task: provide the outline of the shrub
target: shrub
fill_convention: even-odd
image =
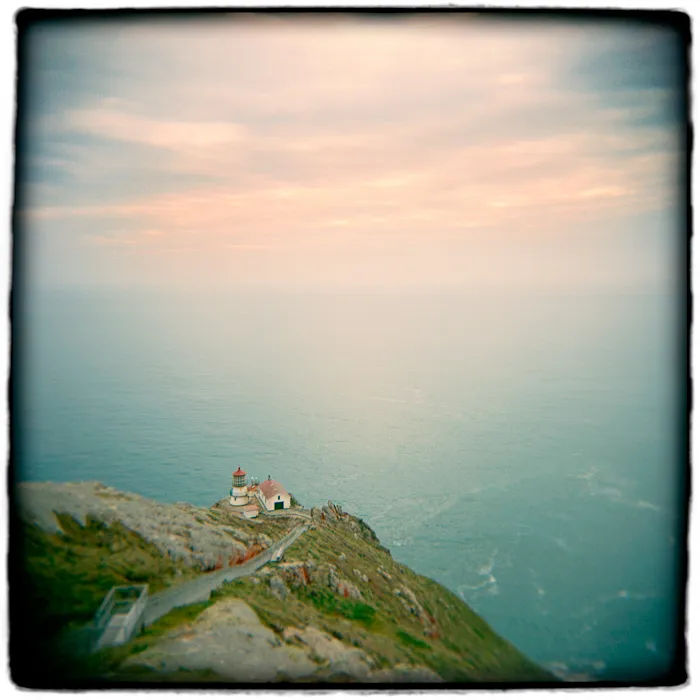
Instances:
[[[403,630],[399,630],[396,634],[399,639],[406,644],[415,648],[424,649],[431,649],[430,645],[426,642],[411,635]]]
[[[376,610],[370,605],[345,598],[340,598],[333,594],[327,591],[318,589],[312,589],[305,596],[312,604],[316,609],[323,613],[341,616],[349,620],[356,621],[366,626],[371,625],[375,618]]]

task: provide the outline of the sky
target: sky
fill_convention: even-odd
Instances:
[[[38,288],[161,288],[172,290],[247,288],[365,288],[412,289],[497,288],[666,288],[678,278],[685,233],[682,179],[685,173],[682,43],[669,27],[622,22],[512,19],[468,13],[458,15],[296,14],[232,13],[211,18],[68,21],[33,25],[26,34],[22,84],[18,235],[23,243],[25,283]]]

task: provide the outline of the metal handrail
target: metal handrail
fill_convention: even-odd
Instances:
[[[148,595],[148,584],[143,585],[121,586],[113,587],[109,592],[95,615],[93,623],[94,627],[98,629],[105,627],[107,622],[113,614],[115,607],[128,603],[130,608],[137,604]],[[122,593],[130,593],[139,591],[138,596],[119,600],[116,600],[117,594]]]

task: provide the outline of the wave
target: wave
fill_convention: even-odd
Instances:
[[[480,576],[485,577],[485,580],[474,585],[466,584],[462,584],[457,587],[458,593],[463,600],[466,600],[464,592],[467,591],[481,593],[488,595],[497,595],[500,591],[497,579],[493,573],[496,561],[496,556],[498,553],[498,549],[494,549],[486,564],[478,568],[475,572]]]
[[[468,602],[464,592],[469,590],[472,594],[476,593],[477,595],[486,594],[484,595],[494,596],[498,594],[500,590],[496,577],[491,574],[486,581],[476,585],[461,584],[457,587],[457,591],[462,600]]]
[[[609,602],[622,599],[629,600],[647,600],[659,598],[659,595],[654,593],[641,593],[631,592],[626,589],[621,589],[613,596],[608,596],[602,599],[601,602]]]
[[[570,552],[571,550],[566,540],[562,537],[551,537],[552,541],[561,549],[565,551]]]
[[[606,479],[606,483],[600,483],[593,480],[593,476],[598,472],[593,470],[586,475],[577,477],[586,481],[585,491],[589,496],[605,498],[614,503],[644,510],[650,510],[656,512],[662,512],[663,509],[658,505],[649,501],[642,499],[633,500],[627,497],[623,491],[623,488],[634,483],[627,479],[611,477]]]
[[[546,668],[561,680],[568,682],[595,682],[600,680],[601,674],[606,668],[606,664],[603,660],[573,660],[573,662],[581,666],[582,670],[573,670],[569,664],[561,661],[553,661],[542,663]]]
[[[542,587],[538,576],[536,572],[533,568],[529,568],[529,572],[531,576],[532,580],[532,584],[537,594],[540,599],[545,596],[546,592]]]
[[[599,467],[594,466],[587,472],[583,474],[577,475],[576,479],[577,478],[583,480],[588,480],[592,479],[595,475],[599,473]]]
[[[497,554],[499,549],[495,549],[490,556],[487,565],[482,566],[478,570],[478,574],[486,576],[491,576],[495,563]]]
[[[660,506],[643,500],[638,500],[634,505],[639,508],[644,509],[648,509],[656,511],[661,511]]]

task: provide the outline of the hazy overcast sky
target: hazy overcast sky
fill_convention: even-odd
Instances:
[[[39,286],[164,286],[175,289],[247,285],[289,287],[346,285],[432,288],[459,285],[553,286],[664,285],[676,275],[676,249],[683,233],[679,177],[683,174],[682,47],[679,36],[662,27],[587,21],[508,21],[476,16],[232,15],[206,19],[69,22],[36,25],[27,34],[20,210],[29,284]]]

